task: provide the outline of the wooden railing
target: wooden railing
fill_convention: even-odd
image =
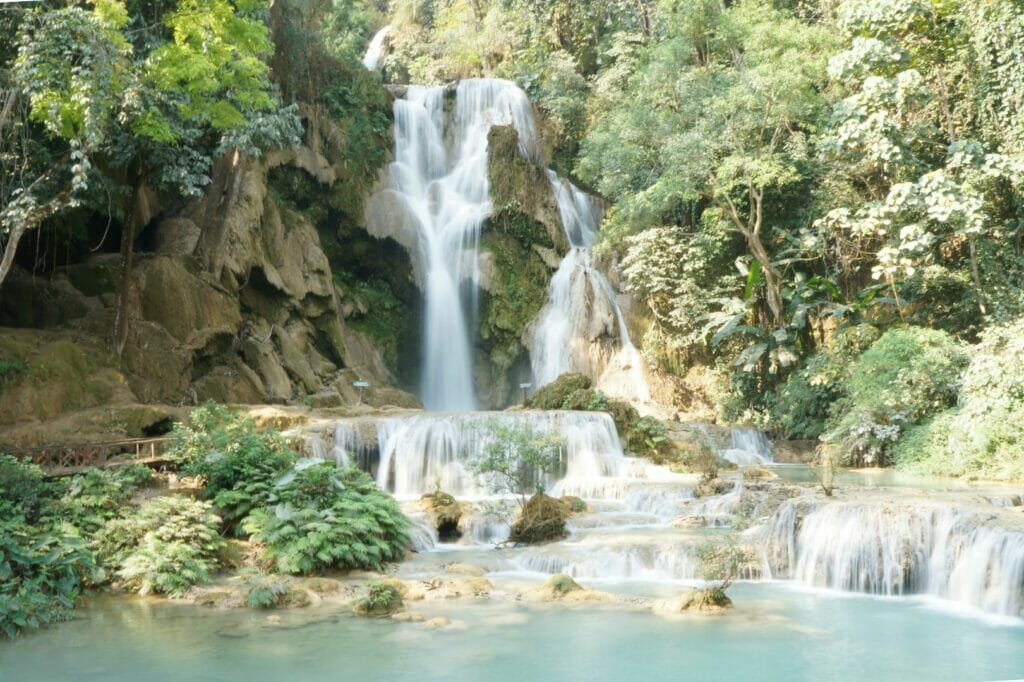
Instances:
[[[136,463],[152,464],[164,460],[163,455],[171,439],[166,437],[157,438],[135,439],[95,443],[68,445],[53,445],[30,448],[14,448],[6,449],[0,446],[0,450],[17,458],[30,461],[41,467],[49,475],[64,475],[74,473],[90,467],[105,467]]]

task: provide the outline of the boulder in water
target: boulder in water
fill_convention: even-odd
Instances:
[[[574,581],[570,576],[563,574],[556,574],[543,584],[529,591],[528,596],[534,600],[545,602],[609,602],[614,600],[613,596],[607,593],[585,588]]]
[[[450,494],[440,491],[436,491],[422,496],[420,500],[420,506],[426,513],[432,526],[437,530],[440,541],[450,541],[458,539],[462,534],[459,528],[459,522],[463,514],[463,508]]]
[[[559,499],[566,507],[568,511],[572,514],[584,513],[590,510],[590,508],[586,501],[579,497],[575,496],[564,496]]]
[[[733,606],[732,601],[725,593],[723,589],[716,587],[709,587],[700,589],[693,589],[674,598],[655,604],[654,609],[655,613],[671,616],[689,613],[712,614],[723,614]]]
[[[565,523],[570,514],[568,507],[561,501],[546,495],[542,492],[538,492],[531,497],[522,508],[518,517],[512,526],[509,540],[513,542],[529,544],[561,539],[567,535]]]

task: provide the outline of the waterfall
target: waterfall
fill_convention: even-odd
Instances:
[[[473,410],[476,406],[472,369],[471,322],[475,319],[479,280],[478,248],[482,223],[492,211],[488,179],[487,135],[492,125],[514,125],[526,153],[535,153],[537,134],[531,106],[524,93],[511,82],[492,79],[463,80],[456,86],[453,111],[446,112],[444,87],[408,86],[404,97],[394,100],[394,160],[389,166],[377,200],[387,204],[390,211],[385,228],[399,233],[377,236],[394,236],[411,249],[418,282],[425,299],[421,398],[428,410],[443,411]]]
[[[377,70],[381,59],[385,50],[385,41],[392,28],[389,26],[383,26],[372,38],[363,59],[363,65],[369,70]]]
[[[690,423],[690,427],[700,432],[708,445],[716,455],[739,466],[754,466],[768,464],[774,462],[774,453],[772,443],[763,431],[750,427],[730,427],[726,429],[705,423]]]
[[[793,500],[785,502],[775,514],[767,532],[766,566],[778,576],[790,578],[805,585],[891,596],[911,594],[927,595],[993,614],[1024,617],[1024,533],[992,526],[990,518],[970,510],[924,505],[898,505],[862,503],[836,503],[813,506]]]
[[[650,398],[639,353],[632,343],[624,316],[617,302],[617,293],[603,273],[594,265],[591,250],[600,226],[601,212],[595,199],[548,169],[548,178],[557,203],[564,232],[571,247],[549,284],[548,298],[537,319],[531,346],[531,367],[536,387],[547,384],[565,372],[580,372],[597,380],[598,386],[613,395],[646,403]],[[610,350],[602,341],[618,336],[618,351]]]
[[[337,462],[350,461],[371,448],[377,452],[376,478],[379,485],[400,497],[417,497],[438,488],[458,497],[485,497],[489,492],[486,481],[480,481],[468,467],[470,460],[477,458],[493,440],[495,427],[499,425],[527,425],[540,432],[558,434],[564,442],[564,481],[586,481],[620,476],[626,462],[614,423],[608,414],[593,412],[569,412],[556,411],[509,413],[498,412],[434,413],[389,417],[340,420],[333,426],[333,443],[320,443],[319,452],[332,452]]]
[[[730,443],[728,447],[718,453],[725,459],[738,465],[759,465],[773,462],[774,456],[771,442],[761,430],[748,427],[730,427],[729,432]]]

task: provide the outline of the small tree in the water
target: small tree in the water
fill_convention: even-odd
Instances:
[[[490,422],[486,428],[494,438],[485,445],[478,457],[469,462],[469,468],[476,474],[484,479],[493,494],[512,494],[518,496],[520,508],[525,506],[528,492],[543,491],[543,482],[546,475],[557,472],[561,464],[563,442],[555,435],[542,432],[527,423],[509,425]]]

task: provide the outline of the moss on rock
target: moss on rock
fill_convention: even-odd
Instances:
[[[583,374],[567,373],[560,376],[552,382],[542,387],[534,393],[530,400],[530,406],[537,409],[549,410],[556,409],[562,409],[568,398],[576,392],[591,389],[592,383],[591,379]]]
[[[509,538],[513,542],[529,544],[545,542],[560,539],[567,535],[565,524],[570,512],[566,504],[539,491],[531,497],[522,508],[518,517],[513,524]]]

